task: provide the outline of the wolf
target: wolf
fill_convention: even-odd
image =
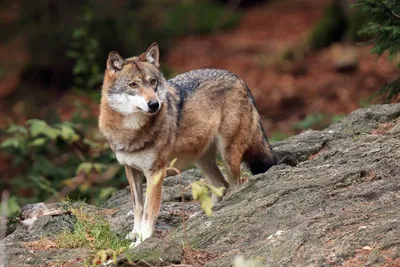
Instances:
[[[159,59],[159,49],[157,43],[153,43],[146,51],[138,56],[124,59],[115,51],[111,52],[108,57],[104,77],[100,107],[99,126],[100,131],[107,139],[119,163],[125,166],[125,171],[130,187],[133,202],[134,226],[128,237],[136,240],[135,245],[152,236],[161,203],[162,185],[170,160],[177,159],[175,166],[180,168],[193,162],[202,171],[206,178],[214,187],[232,188],[239,184],[241,163],[245,162],[253,174],[263,173],[278,162],[272,150],[260,121],[251,92],[245,83],[234,74],[225,70],[211,69],[201,69],[190,71],[167,80],[160,70]],[[225,179],[216,162],[217,151],[219,152],[227,173],[227,179]],[[144,201],[143,188],[143,175],[147,181],[147,192]],[[220,202],[221,198],[213,194],[212,199],[213,203]]]

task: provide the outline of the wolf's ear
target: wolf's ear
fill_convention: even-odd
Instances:
[[[112,75],[116,72],[121,70],[124,61],[123,59],[117,52],[113,51],[111,53],[110,51],[107,61],[107,70],[110,75]]]
[[[145,53],[141,55],[141,59],[142,61],[146,61],[154,65],[158,68],[159,68],[159,48],[157,43],[155,42],[149,47]]]

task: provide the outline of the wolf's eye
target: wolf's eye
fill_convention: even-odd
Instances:
[[[133,82],[128,85],[132,88],[136,88],[139,86],[134,82]]]
[[[150,82],[151,85],[153,86],[157,84],[157,83],[156,79],[151,79]]]

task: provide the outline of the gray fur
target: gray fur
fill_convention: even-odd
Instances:
[[[239,79],[236,75],[230,72],[225,70],[215,69],[197,69],[179,75],[169,80],[168,79],[168,83],[174,87],[178,91],[180,99],[177,105],[178,116],[177,121],[178,125],[182,118],[182,110],[186,99],[192,95],[197,89],[202,87],[201,85],[209,83],[211,81],[215,81],[222,80],[226,83],[226,87],[219,88],[222,92],[227,89],[230,89],[232,84],[233,84]]]

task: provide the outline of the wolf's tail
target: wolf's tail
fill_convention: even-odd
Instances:
[[[267,171],[272,166],[277,164],[278,160],[273,151],[269,143],[266,135],[259,121],[258,129],[258,133],[253,137],[255,137],[251,145],[246,151],[243,156],[243,160],[247,165],[250,169],[250,170],[253,175],[263,173]]]

